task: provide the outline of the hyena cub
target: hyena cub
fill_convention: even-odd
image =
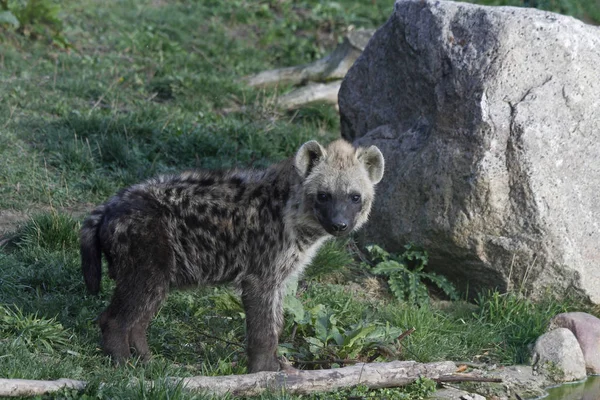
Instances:
[[[189,288],[201,285],[234,282],[241,290],[246,319],[249,372],[279,370],[276,351],[283,322],[282,300],[285,280],[292,274],[299,274],[326,239],[348,234],[366,223],[374,197],[374,185],[383,178],[384,158],[376,147],[356,148],[341,139],[325,148],[315,141],[305,143],[294,157],[263,170],[197,171],[155,178],[125,189],[94,210],[84,223],[81,232],[82,269],[88,291],[95,294],[100,291],[101,269],[101,253],[107,258],[109,275],[117,283],[110,305],[99,318],[104,351],[118,363],[130,356],[131,347],[142,359],[150,356],[146,336],[147,327],[171,288]]]

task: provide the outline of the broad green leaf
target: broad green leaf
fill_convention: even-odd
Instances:
[[[399,271],[403,271],[407,268],[405,265],[393,260],[389,260],[378,263],[375,267],[372,272],[376,274],[390,275],[391,274]]]
[[[293,316],[294,322],[301,323],[305,318],[305,312],[304,307],[301,301],[296,297],[291,295],[287,295],[284,299],[284,310]]]
[[[13,13],[9,11],[1,11],[0,14],[0,24],[8,24],[12,25],[15,29],[19,29],[20,25],[19,21]]]
[[[426,278],[428,279],[444,292],[451,300],[458,300],[459,298],[458,292],[454,286],[446,277],[438,275],[432,272],[425,275]]]
[[[370,245],[366,247],[366,248],[369,253],[373,259],[379,259],[384,261],[389,259],[390,255],[389,253],[380,247],[376,245]]]
[[[346,335],[344,342],[346,347],[352,347],[356,341],[365,337],[376,329],[376,325],[371,325],[369,326],[360,326],[353,331]]]

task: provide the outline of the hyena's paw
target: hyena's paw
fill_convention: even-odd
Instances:
[[[280,363],[274,355],[268,354],[270,355],[263,355],[251,357],[248,369],[248,373],[254,373],[264,371],[280,371]]]
[[[112,360],[115,365],[125,364],[131,355],[129,344],[128,336],[126,329],[122,328],[114,319],[110,319],[103,315],[99,321],[102,334],[102,348],[105,354],[111,357]]]

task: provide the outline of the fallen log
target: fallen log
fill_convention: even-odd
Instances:
[[[277,103],[282,107],[289,109],[297,108],[303,105],[320,101],[335,104],[337,104],[338,93],[341,85],[341,81],[335,81],[328,83],[310,83],[306,86],[294,90],[278,98]]]
[[[303,394],[318,392],[327,392],[343,388],[364,385],[370,388],[396,387],[408,385],[419,378],[435,379],[450,374],[456,370],[456,365],[451,361],[428,363],[418,363],[414,361],[394,361],[383,363],[363,363],[352,366],[334,369],[304,371],[300,370],[289,370],[278,372],[262,372],[244,375],[212,376],[199,376],[187,378],[168,378],[175,385],[182,385],[186,390],[202,392],[207,394],[222,395],[228,394],[250,396],[269,391]],[[54,381],[43,381],[16,379],[0,379],[0,397],[33,396],[56,392],[65,388],[84,390],[88,382],[68,379],[61,379]]]
[[[325,102],[337,105],[337,97],[341,82],[349,69],[360,55],[375,31],[371,29],[359,29],[348,32],[342,43],[337,46],[332,53],[312,63],[308,64],[264,71],[241,79],[253,87],[265,87],[283,85],[293,85],[299,87],[280,97],[277,102],[282,108],[292,109],[315,102]]]
[[[81,390],[84,390],[88,382],[62,378],[54,381],[52,381],[17,379],[0,379],[0,397],[17,397],[38,396],[59,391],[66,388]]]
[[[189,378],[183,378],[181,382],[186,389],[220,395],[228,394],[249,396],[261,394],[266,391],[278,392],[282,391],[293,394],[305,394],[319,392],[327,392],[358,385],[364,385],[370,388],[399,387],[407,385],[420,378],[436,379],[440,376],[449,374],[455,371],[456,365],[449,361],[429,363],[418,363],[414,361],[393,361],[381,363],[363,363],[342,368],[319,370],[296,370],[292,372],[261,372],[253,374],[233,376],[207,377],[201,376]]]
[[[333,52],[325,57],[309,64],[265,71],[244,78],[247,84],[254,87],[263,87],[286,84],[297,85],[308,81],[319,82],[325,82],[333,80],[343,79],[348,70],[364,49],[369,40],[374,33],[374,30],[364,29],[358,29],[348,33],[341,44],[337,46]]]

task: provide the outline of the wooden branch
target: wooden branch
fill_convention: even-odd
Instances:
[[[325,57],[309,64],[265,71],[255,75],[249,76],[244,78],[248,85],[255,87],[262,87],[286,84],[297,85],[307,81],[324,82],[337,79],[342,79],[348,70],[364,49],[368,41],[374,33],[374,30],[362,29],[349,32],[342,43],[336,47],[332,53]]]
[[[266,391],[282,391],[295,394],[306,394],[316,392],[327,392],[347,387],[352,387],[360,384],[372,388],[395,387],[407,385],[422,377],[434,380],[453,373],[457,366],[451,361],[428,363],[418,363],[414,361],[394,361],[385,363],[359,364],[342,368],[321,370],[289,370],[278,372],[262,372],[244,375],[214,376],[200,376],[188,378],[168,378],[174,385],[181,384],[186,390],[203,392],[208,394],[221,395],[229,394],[249,396],[258,395]],[[0,379],[0,397],[34,396],[55,392],[65,388],[84,390],[88,382],[68,379],[61,379],[54,381],[42,381],[15,379]]]
[[[403,339],[416,331],[416,328],[413,327],[409,329],[400,334],[397,339],[398,341],[402,341]]]
[[[54,392],[67,388],[81,390],[85,389],[88,382],[62,378],[55,381],[28,380],[22,379],[0,379],[0,397],[17,397],[36,396]]]
[[[494,378],[463,374],[455,374],[451,375],[443,375],[437,378],[432,379],[439,383],[454,382],[482,382],[497,383],[501,383],[504,381],[500,378]]]
[[[312,83],[294,90],[278,98],[278,104],[285,108],[292,109],[307,104],[320,101],[337,104],[338,94],[341,84],[341,80],[328,83]]]
[[[283,391],[293,394],[305,394],[317,392],[327,392],[347,387],[352,387],[360,384],[372,388],[395,387],[407,385],[421,377],[433,379],[452,373],[457,368],[453,362],[418,363],[414,361],[394,361],[385,363],[360,364],[336,369],[296,371],[291,373],[277,372],[261,372],[253,374],[234,376],[183,378],[181,382],[186,389],[218,395],[230,394],[248,396],[258,395],[266,391]]]
[[[294,360],[294,363],[298,364],[307,365],[315,365],[334,364],[332,363],[341,364],[356,364],[361,362],[360,360],[352,359],[333,359],[329,360],[325,359],[326,360],[316,360],[310,361],[298,360]]]

